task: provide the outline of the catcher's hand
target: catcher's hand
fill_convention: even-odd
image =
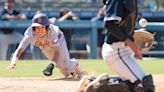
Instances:
[[[16,69],[16,64],[12,64],[12,62],[8,67],[7,69],[11,70],[12,69]]]
[[[140,46],[142,53],[144,53],[148,51],[152,48],[153,48],[154,36],[156,34],[153,34],[149,32],[144,29],[138,29],[140,30],[135,30],[134,36],[135,42],[138,46]]]

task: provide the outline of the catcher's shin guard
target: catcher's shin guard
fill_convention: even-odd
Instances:
[[[43,70],[43,74],[46,76],[51,76],[53,72],[54,66],[51,62],[46,68],[46,69]]]
[[[135,81],[134,86],[134,92],[144,92],[143,84],[142,84],[140,80],[136,80],[138,81]],[[133,92],[133,91],[132,90],[132,92]]]
[[[148,75],[144,77],[142,83],[143,81],[143,84],[144,92],[155,92],[155,87],[153,81],[152,75]]]
[[[135,81],[135,83],[132,83],[128,80],[124,81],[121,82],[123,82],[129,87],[129,91],[132,92],[144,92],[143,86],[140,80]]]

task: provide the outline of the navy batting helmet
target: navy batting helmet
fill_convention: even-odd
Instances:
[[[32,27],[39,26],[49,26],[50,23],[49,20],[48,16],[45,14],[41,14],[43,13],[39,14],[36,14],[32,19]]]

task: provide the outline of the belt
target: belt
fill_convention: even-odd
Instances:
[[[111,44],[110,45],[115,48],[118,48],[123,47],[128,45],[124,43],[126,42],[114,42]]]

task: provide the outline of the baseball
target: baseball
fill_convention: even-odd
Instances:
[[[145,18],[141,18],[139,21],[139,25],[142,27],[146,27],[148,23],[146,19]]]

